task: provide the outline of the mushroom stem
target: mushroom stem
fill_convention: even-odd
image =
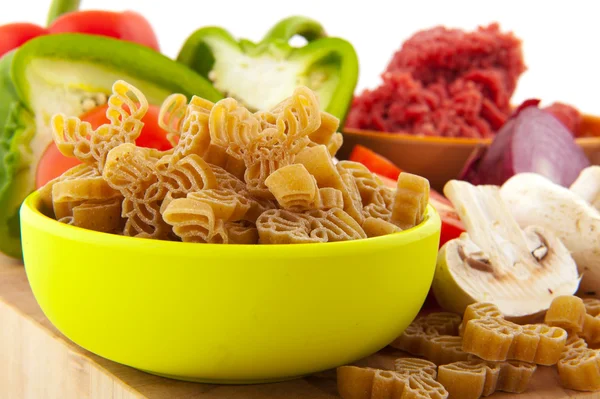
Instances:
[[[489,266],[485,269],[491,269],[498,275],[509,273],[518,265],[520,268],[524,267],[532,271],[538,267],[538,260],[532,253],[526,236],[512,216],[501,197],[498,186],[475,186],[463,181],[454,180],[447,183],[444,189],[444,193],[453,204],[461,220],[464,224],[471,240],[477,245],[486,256]],[[478,267],[483,265],[476,263],[472,262],[472,267]],[[471,257],[472,253],[466,256]]]

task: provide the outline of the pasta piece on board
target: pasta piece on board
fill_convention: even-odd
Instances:
[[[549,366],[557,363],[567,340],[567,332],[561,328],[538,324],[527,325],[521,326],[508,321],[503,318],[495,305],[489,304],[472,304],[467,309],[464,314],[470,318],[467,322],[463,321],[463,350],[485,360],[492,361],[517,360]]]
[[[600,390],[600,350],[589,349],[587,345],[583,339],[577,338],[572,340],[564,349],[557,365],[558,372],[561,384],[565,388],[582,391],[591,391]]]
[[[338,391],[342,399],[377,399],[400,398],[429,399],[444,399],[448,397],[448,393],[445,388],[430,375],[423,371],[406,369],[402,372],[350,366],[337,367],[337,381]]]
[[[536,365],[523,362],[510,361],[495,363],[486,362],[482,360],[469,360],[443,365],[438,368],[438,381],[448,390],[450,399],[454,398],[469,399],[477,399],[483,396],[487,397],[497,391],[501,391],[513,393],[521,393],[526,390],[536,369]]]

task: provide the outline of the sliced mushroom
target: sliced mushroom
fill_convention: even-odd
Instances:
[[[469,183],[454,180],[445,184],[444,193],[454,205],[467,231],[458,238],[448,242],[440,249],[433,285],[433,291],[440,305],[448,310],[462,314],[468,305],[475,302],[487,302],[495,304],[506,317],[519,318],[536,314],[547,309],[556,296],[573,294],[578,289],[579,279],[576,265],[565,246],[554,234],[540,227],[532,226],[522,230],[500,197],[499,186],[474,186]]]
[[[506,203],[519,225],[524,228],[531,225],[540,226],[556,235],[564,244],[571,254],[577,265],[582,278],[580,286],[580,293],[600,298],[600,212],[587,201],[576,193],[588,193],[587,199],[593,198],[593,183],[585,176],[591,176],[596,173],[593,169],[588,168],[589,172],[581,175],[574,190],[563,187],[538,174],[526,173],[516,175],[504,183],[500,191],[502,198]],[[583,181],[589,181],[584,186]]]

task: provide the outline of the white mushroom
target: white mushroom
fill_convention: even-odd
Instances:
[[[570,252],[578,267],[579,271],[582,275],[582,281],[580,285],[580,293],[600,298],[600,212],[588,202],[569,189],[554,183],[541,175],[530,173],[516,174],[501,187],[501,196],[508,206],[513,216],[522,228],[535,224],[553,232],[564,244]]]
[[[571,185],[570,190],[578,195],[593,206],[600,211],[600,166],[591,166],[584,169],[574,183]]]
[[[521,229],[502,200],[497,186],[474,186],[469,183],[455,180],[446,183],[444,193],[454,205],[467,231],[458,238],[447,242],[440,250],[433,285],[433,291],[440,305],[450,311],[462,313],[469,304],[476,302],[488,302],[496,304],[506,317],[519,318],[536,314],[547,309],[555,297],[562,295],[571,295],[577,290],[579,282],[577,268],[567,249],[555,235],[541,227],[533,226]]]

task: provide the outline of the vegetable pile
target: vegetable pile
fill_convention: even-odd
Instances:
[[[473,32],[437,27],[416,33],[393,56],[382,76],[382,85],[353,98],[358,78],[358,59],[353,46],[342,38],[328,37],[321,23],[298,15],[277,22],[259,42],[235,38],[221,27],[203,27],[190,34],[175,61],[161,54],[157,38],[147,19],[135,12],[79,11],[79,0],[53,0],[46,27],[20,22],[0,27],[0,252],[21,258],[19,209],[24,198],[39,187],[56,220],[76,226],[117,234],[182,241],[248,244],[341,241],[394,233],[421,223],[428,202],[441,215],[442,227],[432,294],[443,309],[462,314],[482,306],[513,320],[529,321],[574,294],[600,299],[600,166],[592,166],[575,139],[584,135],[582,114],[570,105],[557,102],[541,109],[538,100],[527,100],[515,109],[509,103],[525,67],[520,40],[494,23]],[[346,162],[332,158],[342,144],[339,122],[348,127],[411,135],[492,139],[490,147],[476,147],[458,179],[447,183],[442,194],[429,189],[429,182],[363,146],[355,146]],[[83,197],[74,201],[73,183],[89,186]],[[306,45],[294,48],[289,42],[295,35],[306,39]],[[600,326],[600,312],[587,316]],[[227,208],[234,201],[240,209]],[[157,193],[148,201],[146,192]],[[214,227],[205,220],[218,220]]]

